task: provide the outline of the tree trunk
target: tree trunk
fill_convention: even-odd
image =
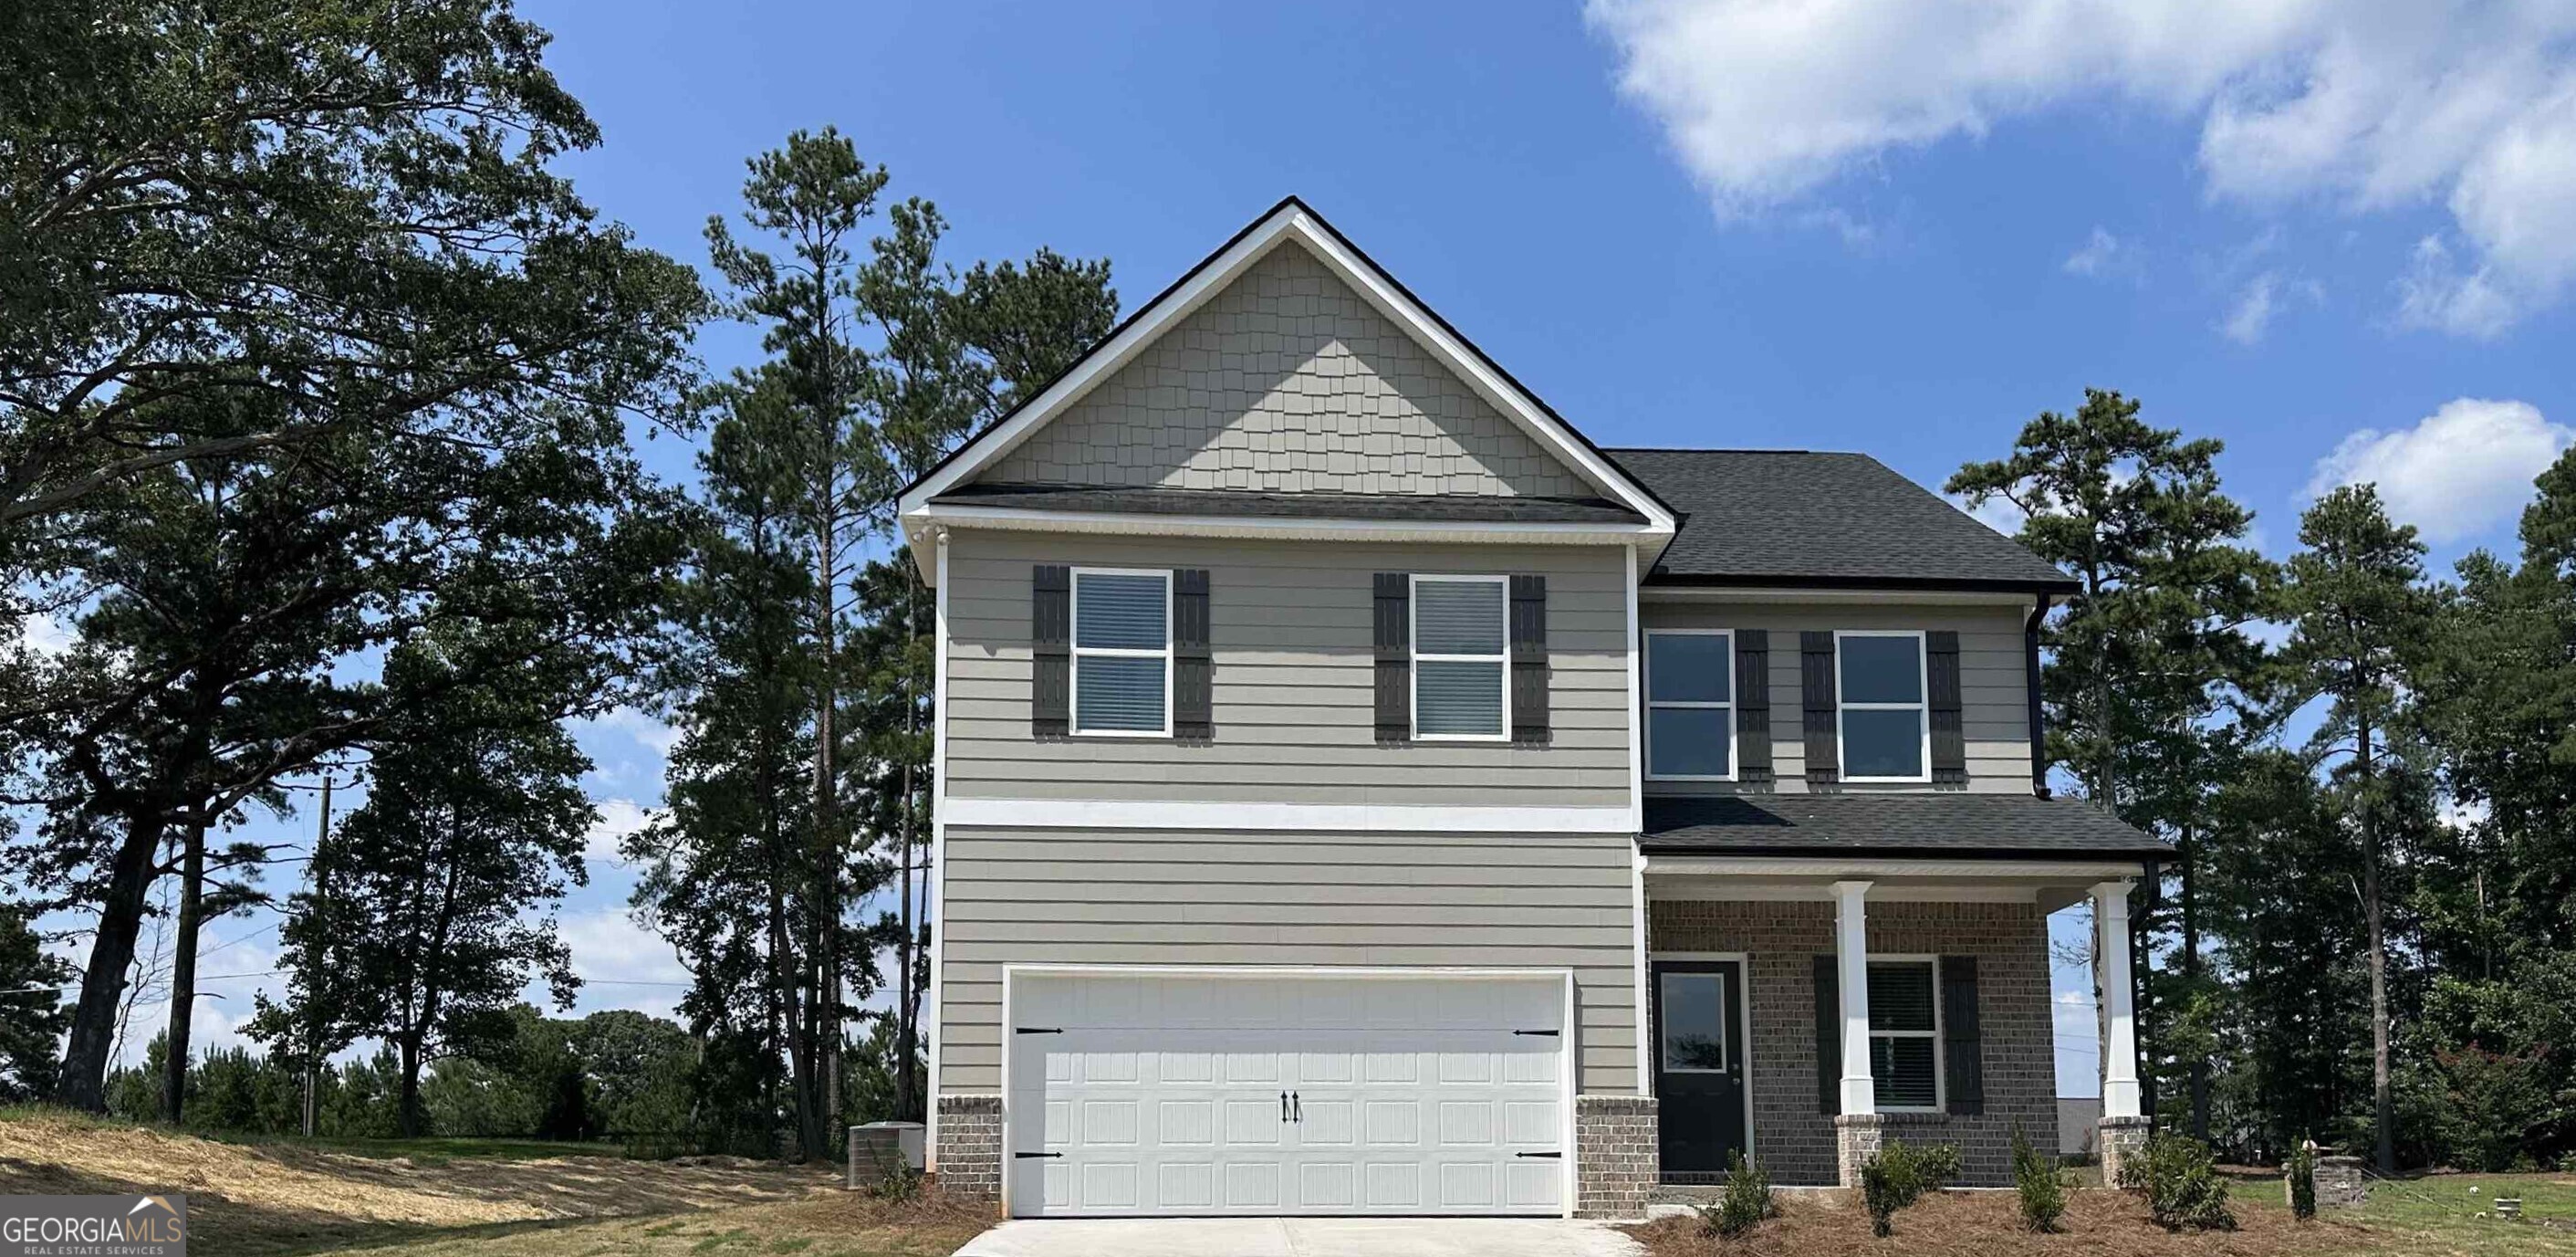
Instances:
[[[165,828],[160,819],[138,820],[129,818],[126,837],[117,849],[72,1024],[56,1094],[65,1106],[97,1112],[105,1112],[104,1076],[115,1030],[117,1007],[131,961],[153,872],[153,860]]]
[[[2368,933],[2368,970],[2372,1018],[2375,1155],[2377,1171],[2384,1176],[2395,1173],[2393,1130],[2394,1123],[2389,1008],[2387,999],[2385,942],[2380,877],[2380,846],[2375,817],[2371,728],[2367,714],[2357,720],[2361,790],[2361,827],[2365,857],[2364,888]]]
[[[163,1085],[163,1109],[166,1120],[175,1126],[183,1122],[187,1080],[190,1067],[192,1021],[204,873],[205,825],[201,820],[189,826],[184,853],[176,939],[174,949]]]
[[[406,1138],[418,1138],[423,1132],[419,1088],[419,1074],[421,1066],[421,1051],[420,1036],[416,1033],[402,1036],[399,1045],[402,1076],[399,1095],[398,1120],[400,1134]]]
[[[2179,846],[2181,915],[2184,971],[2191,991],[2197,996],[2203,971],[2195,885],[2197,838],[2193,830],[2187,826],[2183,829]],[[2189,1068],[2190,1129],[2193,1138],[2208,1143],[2210,1116],[2208,1054],[2195,1053]]]
[[[825,1152],[821,1106],[837,1114],[839,1026],[837,927],[839,922],[836,752],[838,567],[837,560],[838,419],[837,392],[827,378],[824,388],[825,405],[817,418],[821,427],[822,475],[817,494],[817,533],[816,542],[818,675],[814,761],[814,831],[812,879],[815,907],[812,961],[816,975],[807,1045],[811,1068],[824,1076],[800,1129],[808,1158]]]

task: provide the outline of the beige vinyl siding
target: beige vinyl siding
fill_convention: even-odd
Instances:
[[[1591,496],[1593,489],[1298,244],[1283,243],[1000,460],[981,481],[1281,492]]]
[[[1656,602],[1641,603],[1640,617],[1647,632],[1660,628],[1756,628],[1768,630],[1772,744],[1777,793],[1806,791],[1799,634],[1803,631],[1952,630],[1960,635],[1964,729],[1969,792],[2026,793],[2031,789],[2024,625],[2029,608],[2009,606],[1945,606],[1927,603],[1898,603]],[[1728,782],[1655,781],[1643,782],[1647,795],[1730,794],[1739,788]],[[1930,791],[1933,786],[1848,783],[1835,786],[1840,791]]]
[[[1002,966],[1007,963],[1387,967],[1523,967],[1573,970],[1576,980],[1575,1055],[1581,1092],[1625,1093],[1636,1088],[1631,840],[1619,834],[1324,833],[951,829],[947,830],[940,1014],[940,1087],[947,1093],[985,1093],[999,1089]]]
[[[1628,801],[1624,555],[1618,548],[1531,545],[1435,546],[1319,541],[1257,542],[1172,538],[1123,538],[959,529],[950,543],[947,793],[954,797],[1393,805],[1624,806]],[[1031,734],[1031,572],[1039,564],[1210,570],[1214,737],[1206,742],[1110,737],[1037,740]],[[1552,743],[1544,746],[1454,742],[1380,746],[1374,734],[1373,573],[1540,573],[1547,578]]]

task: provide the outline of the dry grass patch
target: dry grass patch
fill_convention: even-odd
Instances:
[[[795,1201],[667,1216],[493,1228],[468,1233],[415,1239],[376,1248],[381,1257],[605,1257],[696,1257],[707,1254],[774,1254],[798,1257],[944,1257],[995,1222],[992,1207],[949,1204],[933,1194],[897,1205],[862,1193],[835,1192]]]
[[[193,1226],[210,1252],[268,1254],[343,1248],[365,1242],[465,1228],[521,1227],[579,1219],[665,1214],[794,1200],[837,1185],[830,1168],[782,1166],[733,1158],[693,1158],[664,1162],[585,1157],[498,1161],[442,1155],[420,1158],[349,1153],[290,1143],[235,1145],[147,1128],[121,1127],[44,1114],[0,1119],[0,1193],[108,1194],[182,1192],[189,1196]]]

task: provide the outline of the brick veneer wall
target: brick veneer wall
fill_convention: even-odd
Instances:
[[[1985,1104],[1982,1116],[1901,1115],[1886,1128],[1886,1135],[1914,1142],[1959,1144],[1966,1162],[1962,1185],[1998,1186],[2010,1183],[2009,1140],[2016,1122],[2042,1148],[2053,1146],[2057,1128],[2046,922],[2036,905],[1873,902],[1866,907],[1871,952],[1977,956]],[[1813,956],[1833,953],[1833,904],[1814,901],[1659,901],[1649,905],[1650,950],[1747,953],[1755,1154],[1780,1185],[1831,1186],[1837,1184],[1837,1138],[1831,1117],[1818,1111]]]
[[[1589,496],[1592,490],[1300,246],[1292,243],[1275,250],[996,464],[984,479],[994,481],[1279,492]]]
[[[936,1158],[937,1181],[945,1194],[953,1198],[974,1201],[992,1201],[1000,1199],[1002,1138],[1002,1098],[997,1095],[960,1094],[939,1096]]]
[[[1592,1218],[1641,1218],[1658,1177],[1657,1101],[1650,1097],[1615,1095],[1580,1095],[1576,1101],[1577,1175],[1577,1215]]]

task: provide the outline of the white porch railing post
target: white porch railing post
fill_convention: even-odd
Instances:
[[[1870,1054],[1865,895],[1873,883],[1866,881],[1838,881],[1831,885],[1837,901],[1836,942],[1838,984],[1843,1022],[1841,1050],[1841,1111],[1845,1116],[1875,1114],[1875,1097]]]
[[[2110,881],[2093,885],[2091,893],[2097,929],[2096,949],[2104,1011],[2102,1109],[2105,1118],[2141,1116],[2141,1094],[2137,1071],[2137,1052],[2129,951],[2128,882]]]

